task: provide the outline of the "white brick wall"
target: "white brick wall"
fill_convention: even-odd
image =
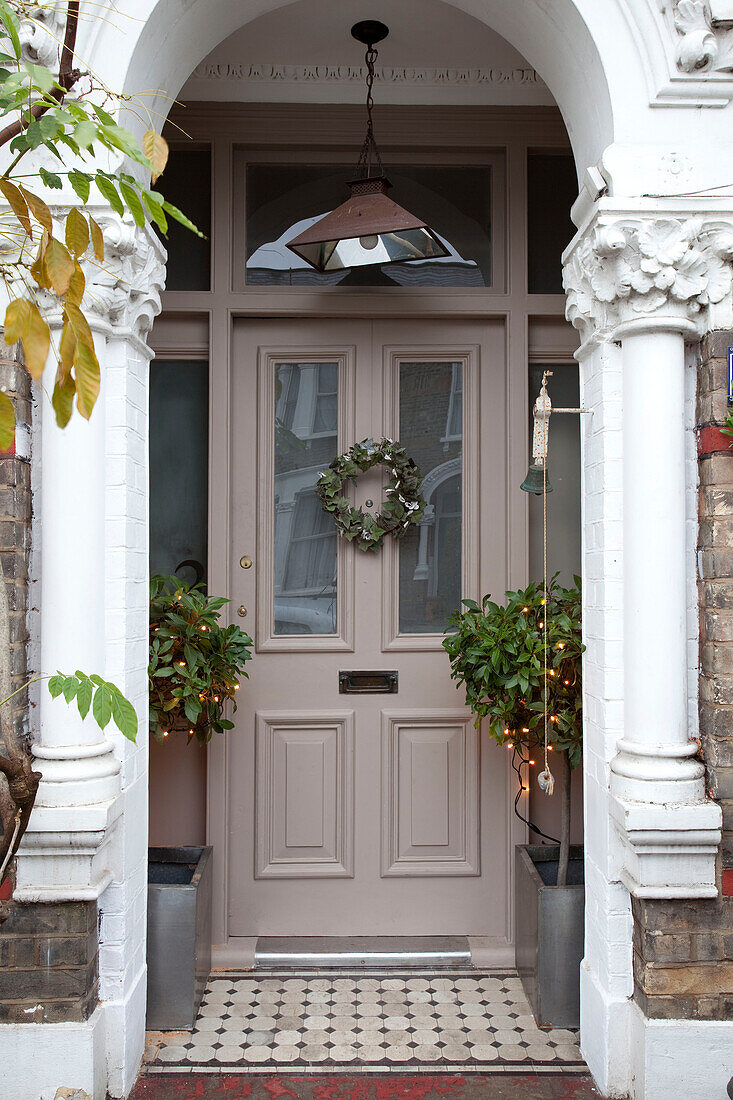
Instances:
[[[105,520],[106,676],[120,687],[137,708],[139,728],[135,746],[111,729],[110,733],[122,763],[123,818],[119,841],[120,882],[113,883],[100,898],[100,996],[105,1008],[110,1095],[121,1097],[132,1084],[144,1047],[147,874],[147,746],[148,560],[147,545],[148,471],[147,416],[148,354],[137,342],[115,339],[107,343],[104,368],[104,391],[106,426],[106,515]]]
[[[628,891],[614,880],[614,854],[616,842],[609,814],[610,763],[623,732],[623,593],[622,394],[621,348],[609,343],[593,351],[580,363],[581,405],[593,412],[582,417],[583,493],[583,600],[585,723],[584,761],[586,882],[586,928],[581,1039],[584,1054],[602,1089],[624,1088],[622,1062],[614,1058],[621,1078],[615,1082],[608,1080],[608,1051],[614,1040],[613,1001],[625,1012],[633,989],[632,960],[632,920]],[[595,987],[593,997],[588,992],[588,983]]]

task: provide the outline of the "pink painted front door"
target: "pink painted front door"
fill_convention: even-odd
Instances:
[[[240,321],[235,327],[230,413],[232,430],[230,539],[233,618],[256,639],[256,650],[227,747],[228,854],[228,927],[230,940],[261,935],[474,935],[505,944],[509,935],[507,892],[511,814],[507,756],[480,736],[452,680],[441,643],[448,616],[463,597],[506,588],[506,357],[503,321],[347,320]],[[400,543],[388,536],[379,551],[365,554],[338,536],[331,516],[323,512],[313,489],[318,475],[338,453],[366,437],[399,439],[420,467],[427,506],[422,522]],[[381,500],[383,470],[362,475],[352,492],[354,502],[376,512]],[[391,692],[343,692],[344,673],[377,672]]]

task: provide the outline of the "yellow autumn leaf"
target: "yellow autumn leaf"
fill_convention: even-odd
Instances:
[[[15,416],[13,403],[9,396],[0,390],[0,450],[7,451],[11,448],[14,442],[15,434]]]
[[[91,233],[91,237],[95,258],[101,262],[104,258],[104,244],[103,233],[100,227],[93,217],[89,214],[89,224]]]
[[[87,320],[79,307],[72,301],[67,299],[64,305],[65,314],[72,327],[77,340],[81,342],[86,343],[93,349],[94,347],[94,342],[91,330]]]
[[[12,345],[21,340],[26,327],[30,307],[30,303],[25,299],[13,299],[7,306],[4,323],[4,337],[6,344]]]
[[[48,234],[44,229],[36,257],[30,269],[31,274],[37,285],[42,289],[51,289],[51,284],[45,262],[45,254],[49,238]]]
[[[57,377],[57,381],[65,381],[69,376],[73,366],[76,347],[76,338],[71,324],[67,321],[63,327],[59,347],[59,369]]]
[[[33,378],[40,379],[44,371],[50,348],[50,329],[35,303],[31,302],[29,316],[25,334],[22,339],[27,369]]]
[[[53,231],[52,219],[50,211],[46,203],[20,184],[20,190],[33,215],[43,228],[47,230],[50,235]]]
[[[81,268],[78,262],[75,262],[75,269],[70,281],[66,297],[66,301],[74,304],[80,306],[82,301],[85,289],[85,277]]]
[[[89,420],[100,390],[100,368],[93,347],[79,340],[77,334],[77,343],[74,356],[78,412],[85,418]]]
[[[24,352],[26,368],[34,379],[41,379],[50,348],[50,331],[37,306],[33,303],[24,299],[17,299],[10,302],[6,310],[4,332],[5,342],[12,345],[20,340]]]
[[[70,282],[75,270],[75,262],[67,248],[59,241],[52,237],[49,240],[45,255],[45,266],[54,291],[59,297],[63,297],[68,291]]]
[[[63,379],[56,379],[52,396],[52,404],[55,411],[57,425],[61,428],[65,428],[70,420],[73,410],[73,399],[76,392],[75,383],[73,377],[69,376]]]
[[[17,187],[8,180],[0,179],[0,189],[10,205],[20,224],[31,240],[33,239],[32,225],[30,220],[27,203],[18,187]]]
[[[65,238],[68,249],[77,257],[81,256],[86,250],[89,244],[89,226],[84,216],[76,207],[72,207],[66,219],[65,230]]]
[[[142,148],[143,152],[150,162],[152,167],[151,179],[154,184],[164,170],[168,161],[169,151],[168,145],[164,138],[154,130],[150,129],[144,133],[142,140]]]

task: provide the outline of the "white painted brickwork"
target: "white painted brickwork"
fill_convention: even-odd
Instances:
[[[147,425],[149,352],[136,340],[113,339],[108,342],[105,372],[106,460],[106,506],[105,529],[106,559],[106,676],[119,686],[136,707],[139,727],[135,746],[114,730],[110,735],[120,758],[124,824],[120,839],[120,881],[112,884],[100,898],[100,997],[105,1009],[110,1095],[122,1097],[129,1088],[144,1048],[147,873],[147,735],[148,569],[148,458]]]
[[[623,596],[622,387],[621,348],[609,342],[582,359],[580,366],[581,406],[592,411],[581,418],[583,477],[583,596],[585,723],[584,763],[586,880],[586,939],[583,984],[594,986],[594,996],[583,996],[581,1041],[583,1053],[601,1088],[624,1090],[623,1066],[614,1065],[619,1079],[610,1079],[609,1070],[613,1001],[624,1011],[633,990],[631,937],[632,923],[629,893],[614,877],[614,854],[618,843],[609,812],[610,761],[616,755],[618,739],[623,735]],[[598,998],[606,1002],[599,1011]]]

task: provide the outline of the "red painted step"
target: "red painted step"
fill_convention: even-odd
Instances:
[[[459,1076],[448,1074],[422,1074],[418,1075],[345,1073],[329,1076],[318,1073],[295,1075],[250,1075],[185,1073],[181,1074],[158,1073],[140,1076],[129,1100],[267,1100],[405,1100],[558,1100],[599,1100],[600,1094],[587,1075],[561,1073],[513,1074],[504,1073],[494,1075],[474,1074]]]

